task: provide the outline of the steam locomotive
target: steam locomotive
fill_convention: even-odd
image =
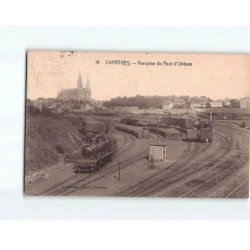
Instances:
[[[90,134],[85,138],[87,138],[86,143],[82,148],[81,151],[82,157],[75,161],[75,171],[78,172],[88,172],[93,173],[91,172],[99,171],[101,167],[103,167],[107,162],[111,161],[117,150],[117,143],[116,139],[112,136],[108,134],[97,133],[96,135]]]
[[[201,121],[200,119],[198,126],[197,124],[198,132],[198,140],[201,142],[207,142],[211,143],[213,140],[213,125],[211,121]]]

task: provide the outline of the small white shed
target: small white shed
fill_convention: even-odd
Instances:
[[[156,161],[162,161],[166,159],[166,150],[167,144],[162,142],[155,142],[150,144],[149,156],[150,162],[151,160]]]

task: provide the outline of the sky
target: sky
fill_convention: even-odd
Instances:
[[[82,52],[38,51],[29,51],[27,57],[27,97],[33,100],[43,96],[45,98],[57,96],[57,92],[64,88],[75,88],[77,79],[80,71],[85,86],[87,78],[89,78],[92,92],[92,98],[98,100],[107,100],[119,96],[152,95],[162,95],[160,96],[172,95],[207,96],[213,99],[234,98],[239,98],[250,96],[250,56],[241,54],[192,54],[170,53],[152,53]]]

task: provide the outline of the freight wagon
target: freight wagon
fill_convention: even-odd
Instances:
[[[143,138],[142,137],[142,131],[143,131],[141,127],[139,127],[128,125],[120,124],[116,124],[115,126],[115,130],[121,131],[127,133],[128,133],[134,136],[139,139]]]
[[[121,123],[124,124],[128,125],[132,125],[139,122],[139,120],[135,117],[124,117],[122,118],[121,119]]]
[[[170,125],[182,127],[183,128],[187,128],[192,127],[197,123],[197,119],[193,118],[192,119],[188,118],[174,117],[168,116],[164,116],[166,117],[162,117],[161,122],[162,123],[166,124],[168,126],[172,126]]]
[[[173,128],[166,129],[151,127],[149,127],[149,132],[157,134],[157,133],[162,137],[168,140],[181,140],[181,133],[177,130]]]
[[[248,120],[244,120],[243,122],[242,120],[241,127],[248,129],[250,128],[250,121]]]
[[[186,129],[185,135],[186,137],[186,139],[184,140],[189,141],[197,141],[198,137],[198,131],[194,129]]]
[[[181,133],[186,133],[186,129],[179,126],[169,125],[169,126],[163,123],[158,123],[160,124],[155,123],[151,123],[147,125],[149,126],[148,127],[154,128],[165,129],[173,128],[177,130]]]
[[[148,127],[157,128],[161,128],[165,129],[169,127],[164,123],[157,123],[159,124],[155,123],[150,123],[149,122]]]
[[[209,128],[201,128],[198,133],[198,137],[200,142],[207,142],[211,143],[213,139],[213,129]]]

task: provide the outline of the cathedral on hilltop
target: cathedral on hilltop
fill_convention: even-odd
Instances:
[[[79,77],[77,80],[77,88],[67,89],[62,89],[58,94],[57,98],[60,100],[68,100],[89,101],[91,100],[91,96],[90,83],[89,79],[87,77],[86,86],[87,87],[83,87],[83,81],[81,75],[81,73],[79,73]]]

